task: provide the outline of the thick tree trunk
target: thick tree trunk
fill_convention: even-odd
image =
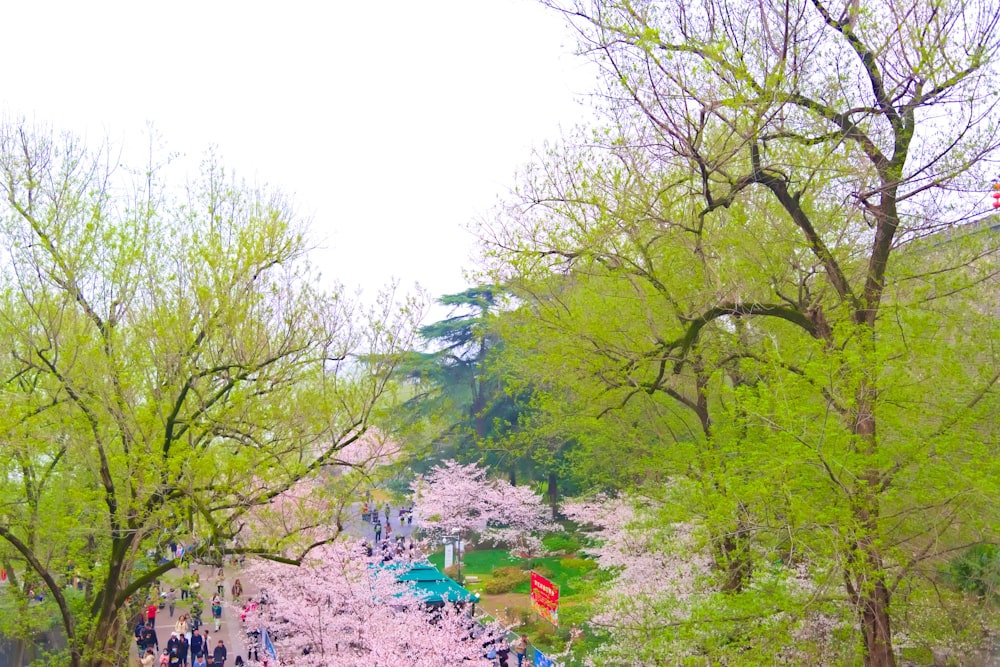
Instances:
[[[127,581],[131,568],[126,555],[129,550],[128,538],[116,540],[112,548],[112,556],[105,585],[94,608],[97,617],[93,626],[88,634],[86,646],[81,647],[86,656],[82,662],[89,667],[116,667],[122,663],[117,659],[122,649],[123,628],[122,623],[122,609],[115,603],[121,592],[123,582]]]
[[[117,614],[113,614],[109,617],[102,616],[97,622],[91,634],[93,641],[86,649],[86,657],[84,663],[89,667],[117,667],[123,664],[127,664],[127,660],[120,660],[122,627]]]
[[[871,590],[861,600],[861,621],[865,647],[865,667],[895,667],[896,662],[892,644],[889,609],[889,599],[890,595],[883,576],[878,576]]]
[[[25,639],[21,638],[16,641],[15,645],[13,666],[19,667],[24,664],[24,656],[27,643]]]
[[[855,603],[861,626],[865,650],[864,661],[865,667],[895,667],[896,663],[892,645],[890,614],[890,596],[880,547],[881,539],[879,522],[881,475],[878,469],[869,469],[855,488],[854,513],[860,533],[849,547],[848,562],[854,571],[848,579],[848,592]],[[856,393],[856,411],[851,430],[860,438],[861,453],[873,457],[877,452],[875,401],[876,393],[874,383],[864,378]],[[874,353],[866,356],[874,360]]]

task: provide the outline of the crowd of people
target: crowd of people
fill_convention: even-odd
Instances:
[[[221,637],[214,641],[209,628],[203,625],[200,615],[204,604],[199,596],[201,585],[199,572],[192,567],[184,576],[179,586],[180,601],[193,601],[190,614],[181,614],[176,622],[168,640],[161,646],[156,630],[156,618],[158,610],[167,610],[172,620],[178,600],[178,590],[155,588],[135,630],[135,637],[140,667],[226,667],[230,649]],[[413,524],[412,507],[400,507],[395,517],[389,504],[373,506],[366,502],[362,510],[362,520],[372,526],[375,540],[362,542],[366,556],[386,563],[396,561],[414,562],[423,557],[411,536],[393,535],[393,519],[398,517],[398,528]],[[531,667],[527,657],[527,638],[522,636],[513,642],[484,632],[484,627],[473,621],[469,628],[469,639],[482,644],[485,657],[499,667]],[[244,599],[244,589],[239,579],[235,579],[228,592],[240,613],[241,626],[268,598],[263,590],[259,596]],[[215,589],[209,603],[215,634],[220,632],[227,577],[223,568],[214,573]],[[261,665],[260,630],[248,629],[246,633],[247,660]],[[185,547],[170,544],[172,554],[181,556]],[[236,655],[234,667],[241,667],[246,664],[241,656]]]
[[[228,649],[221,637],[213,643],[209,631],[196,627],[190,628],[190,617],[181,614],[162,650],[155,628],[155,617],[146,619],[135,628],[135,637],[141,667],[152,667],[156,665],[174,667],[188,667],[190,658],[190,667],[224,667],[228,658]],[[237,665],[241,664],[243,660],[238,660]]]
[[[179,616],[166,643],[162,645],[156,631],[157,613],[166,610],[172,621],[177,603],[177,593],[175,588],[162,588],[157,582],[150,594],[148,604],[143,609],[134,631],[140,667],[163,665],[174,667],[226,667],[229,649],[222,637],[213,643],[209,628],[203,626],[201,616],[203,602],[197,595],[200,585],[198,571],[193,571],[184,577],[181,587],[181,600],[191,600],[191,612]],[[221,630],[226,577],[224,569],[219,568],[215,578],[216,589],[209,603],[215,634]],[[243,602],[243,585],[237,577],[228,591],[233,602],[239,604]],[[236,656],[235,667],[245,664],[241,656]],[[246,618],[246,609],[241,615],[241,621]],[[257,602],[252,600],[248,603],[256,606]]]

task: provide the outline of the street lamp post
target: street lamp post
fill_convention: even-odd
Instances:
[[[461,531],[457,529],[450,535],[446,535],[443,539],[444,545],[454,545],[455,553],[456,575],[457,580],[461,585],[461,555],[462,551],[461,536]]]

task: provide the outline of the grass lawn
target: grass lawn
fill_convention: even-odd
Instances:
[[[486,576],[491,574],[495,568],[507,566],[517,566],[522,563],[521,559],[513,557],[506,550],[480,550],[465,552],[462,562],[463,575]],[[444,556],[443,551],[431,555],[428,559],[435,566],[443,570]]]
[[[466,552],[462,562],[463,576],[489,577],[495,569],[500,567],[515,566],[525,570],[534,569],[560,587],[560,596],[573,596],[576,592],[570,582],[586,573],[589,568],[576,566],[580,563],[580,559],[560,557],[552,557],[529,559],[514,558],[506,550],[479,550]],[[443,571],[444,555],[442,551],[429,556],[428,561]],[[526,582],[514,588],[515,593],[528,594],[530,590],[530,582]]]
[[[582,624],[594,583],[594,577],[600,575],[594,562],[566,556],[529,559],[514,558],[506,550],[472,550],[465,554],[462,563],[462,575],[478,577],[478,582],[465,584],[469,590],[480,594],[482,607],[489,613],[503,622],[515,625],[518,632],[527,634],[532,643],[545,651],[561,651],[565,647],[569,626]],[[547,621],[542,620],[532,611],[529,582],[522,583],[509,592],[492,595],[485,592],[484,585],[490,581],[494,569],[512,566],[525,570],[536,569],[560,588],[560,618],[563,622],[559,628],[554,627]],[[443,570],[444,551],[429,555],[429,562]],[[568,665],[581,664],[577,657],[564,662]],[[576,587],[583,587],[579,594]]]

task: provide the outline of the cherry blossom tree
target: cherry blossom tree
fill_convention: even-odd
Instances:
[[[261,560],[251,564],[246,576],[267,593],[268,600],[246,616],[247,628],[266,627],[274,643],[281,664],[299,667],[352,667],[362,664],[378,667],[439,666],[488,667],[493,664],[486,656],[490,642],[503,640],[504,628],[494,624],[482,625],[463,610],[451,605],[430,612],[413,588],[396,580],[400,570],[382,569],[366,558],[360,546],[337,542],[314,550],[307,561],[297,566]]]
[[[592,540],[586,551],[615,576],[594,602],[597,610],[588,623],[607,640],[587,660],[596,667],[626,663],[639,666],[683,663],[697,656],[719,665],[762,664],[839,664],[845,662],[835,639],[850,623],[849,609],[832,595],[838,584],[835,568],[808,567],[802,562],[778,562],[759,572],[746,592],[722,595],[720,573],[714,568],[707,531],[693,523],[665,523],[665,508],[648,499],[599,497],[565,503],[563,513],[591,531]],[[769,639],[749,647],[736,639],[752,631]],[[769,613],[761,613],[762,593],[768,591]]]
[[[488,478],[487,470],[476,464],[462,465],[453,460],[447,460],[414,482],[414,516],[419,526],[433,539],[446,535],[478,532],[485,539],[513,546],[514,550],[528,554],[538,553],[542,548],[539,533],[560,530],[560,526],[551,521],[549,506],[527,486],[515,486],[502,479]]]

